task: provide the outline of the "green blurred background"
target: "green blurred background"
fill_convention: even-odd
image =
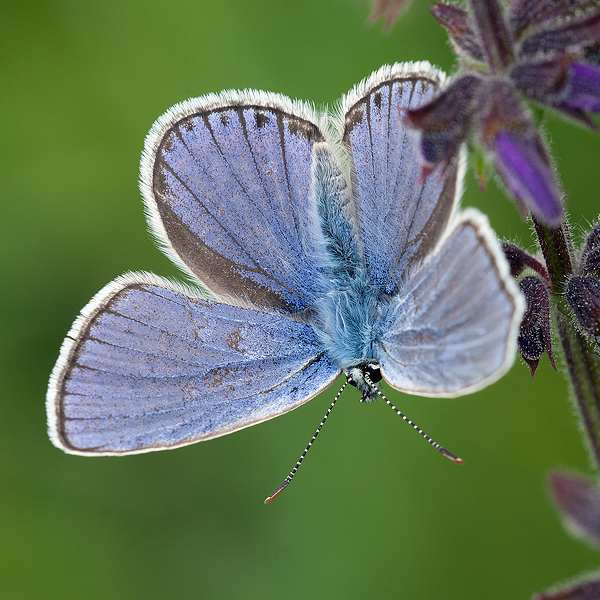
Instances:
[[[546,473],[555,466],[586,470],[587,462],[564,381],[543,359],[534,381],[519,360],[504,379],[480,393],[454,400],[432,400],[390,393],[390,398],[433,437],[466,460],[463,468],[443,459],[383,404],[360,405],[355,390],[346,392],[291,487],[269,507],[261,503],[291,469],[333,397],[334,388],[291,414],[223,438],[170,452],[119,458],[71,457],[54,448],[47,439],[44,402],[47,381],[63,338],[79,310],[105,283],[127,270],[147,269],[162,275],[178,275],[148,238],[137,185],[138,162],[144,138],[154,119],[178,100],[224,89],[252,87],[328,104],[385,62],[426,59],[451,71],[454,57],[423,0],[417,0],[389,36],[367,25],[367,0],[178,0],[169,3],[151,0],[24,2],[5,0],[0,7],[0,341],[0,597],[9,599],[308,598],[347,599],[517,599],[600,564],[600,554],[565,534],[546,489]],[[584,231],[597,216],[600,141],[585,131],[556,120],[548,123],[576,234]],[[530,244],[529,228],[492,182],[483,197],[470,174],[463,203],[484,209],[500,235]]]

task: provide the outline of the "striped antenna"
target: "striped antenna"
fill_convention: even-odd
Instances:
[[[426,434],[413,422],[391,403],[383,393],[379,389],[371,379],[367,373],[363,373],[364,380],[396,413],[400,417],[411,426],[437,450],[445,457],[459,464],[464,464],[464,461],[460,458],[452,454],[443,447],[434,441]]]
[[[288,486],[298,469],[308,451],[314,442],[337,401],[348,383],[346,380],[338,392],[323,418],[319,426],[305,449],[292,470],[279,487],[269,496],[264,500],[264,504],[267,504],[271,502]]]

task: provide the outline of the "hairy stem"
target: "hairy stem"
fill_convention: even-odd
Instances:
[[[594,465],[596,470],[600,470],[600,362],[587,340],[573,326],[570,320],[563,313],[559,312],[557,318],[559,334],[568,370],[573,391],[582,421],[583,428],[587,435],[587,442],[594,458]]]
[[[572,389],[579,411],[589,447],[594,458],[595,468],[600,471],[600,358],[590,343],[574,325],[565,303],[563,294],[568,278],[573,273],[572,252],[569,231],[565,222],[554,230],[543,225],[534,218],[535,229],[551,280],[552,293],[557,307],[557,327]]]
[[[534,217],[532,217],[540,245],[550,277],[553,295],[561,299],[565,287],[569,276],[573,271],[571,255],[572,254],[570,236],[565,222],[555,229],[551,229],[542,224]]]

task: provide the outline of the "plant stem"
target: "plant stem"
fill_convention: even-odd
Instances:
[[[551,229],[543,225],[534,217],[532,217],[540,245],[550,277],[553,295],[562,298],[562,293],[566,286],[567,280],[573,271],[571,255],[571,244],[566,222],[555,229]]]
[[[574,325],[564,299],[563,293],[569,277],[573,273],[572,253],[568,225],[564,223],[556,229],[551,229],[543,225],[533,218],[535,228],[550,277],[553,297],[557,306],[556,316],[558,331],[573,392],[581,418],[583,428],[587,436],[587,443],[593,455],[595,469],[600,471],[600,358],[590,343]]]
[[[582,421],[583,428],[587,435],[587,443],[594,458],[594,468],[600,471],[600,380],[599,376],[600,368],[598,357],[582,334],[574,328],[569,318],[564,313],[558,312],[557,317],[558,330],[568,370],[573,391]]]

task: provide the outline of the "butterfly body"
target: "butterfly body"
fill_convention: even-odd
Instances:
[[[512,364],[523,301],[485,217],[473,210],[457,210],[464,162],[459,155],[445,170],[421,182],[418,152],[401,120],[406,109],[427,102],[437,91],[443,76],[424,63],[383,67],[343,98],[337,116],[316,112],[310,105],[265,92],[231,91],[182,102],[159,118],[148,136],[142,160],[141,183],[149,225],[160,246],[194,283],[190,287],[145,273],[129,273],[108,284],[85,307],[66,338],[50,380],[47,397],[49,432],[53,443],[67,452],[91,456],[130,454],[173,448],[226,434],[293,410],[327,388],[342,372],[368,402],[377,397],[373,384],[382,380],[405,393],[447,398],[474,391],[498,378]]]
[[[332,361],[346,374],[365,396],[365,400],[373,400],[378,397],[362,378],[361,371],[367,364],[378,364],[379,342],[378,328],[387,294],[370,280],[365,265],[355,216],[352,211],[353,205],[351,190],[339,165],[326,144],[315,147],[312,173],[314,212],[317,222],[313,228],[314,233],[315,262],[318,266],[320,289],[311,324]]]

